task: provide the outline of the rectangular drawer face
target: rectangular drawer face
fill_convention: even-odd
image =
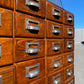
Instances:
[[[18,62],[16,61],[21,61],[31,59],[42,57],[46,56],[45,55],[45,41],[44,40],[30,39],[15,39],[16,45],[16,52],[15,59],[16,57],[15,61]]]
[[[48,1],[47,2],[47,17],[48,19],[60,22],[63,22],[63,9],[59,7],[56,5],[55,5],[52,3]]]
[[[65,66],[67,66],[73,63],[74,63],[74,52],[70,52],[68,53],[64,53],[63,58],[64,67]]]
[[[52,73],[62,68],[63,66],[63,55],[61,54],[62,55],[52,56],[54,57],[49,57],[48,56],[47,61],[48,65],[47,63],[48,74]]]
[[[72,25],[73,27],[74,23],[74,15],[71,13],[65,10],[64,9],[63,14],[64,19],[63,20],[64,24]]]
[[[74,64],[72,64],[70,65],[65,68],[64,69],[64,80],[66,80],[74,75]]]
[[[47,37],[50,38],[63,38],[63,25],[56,22],[48,21],[47,22]]]
[[[13,34],[13,12],[11,10],[3,9],[5,8],[0,8],[0,36],[12,36]]]
[[[14,84],[14,68],[12,67],[3,67],[5,68],[0,68],[0,84]]]
[[[63,42],[65,43],[64,48],[65,53],[66,52],[75,50],[74,49],[74,40],[72,39],[67,39]]]
[[[45,74],[45,62],[44,58],[40,58],[42,59],[38,59],[24,62],[16,64],[16,78],[17,84],[30,84],[28,83],[33,84],[31,83],[30,82],[35,80],[39,78],[44,76]]]
[[[0,38],[0,66],[10,64],[14,63],[13,62],[13,40],[10,38]]]
[[[64,38],[74,38],[74,27],[66,25],[63,26],[64,32]]]
[[[16,36],[29,37],[38,37],[43,38],[45,35],[45,21],[42,19],[38,18],[28,15],[16,12],[16,34],[15,32]],[[25,0],[23,0],[23,1],[24,1]]]
[[[48,76],[48,84],[63,84],[63,69],[60,70]]]
[[[54,55],[58,54],[63,53],[64,45],[64,40],[62,39],[51,39],[49,40],[48,38],[47,43],[47,55],[49,56],[50,55]]]
[[[44,17],[45,17],[46,13],[46,1],[44,0],[16,0],[16,10],[17,10],[28,13],[39,16]]]
[[[28,84],[45,84],[45,78],[43,78],[45,77],[41,78],[37,80],[30,83]]]
[[[14,1],[12,0],[0,0],[0,6],[12,9],[14,8]]]

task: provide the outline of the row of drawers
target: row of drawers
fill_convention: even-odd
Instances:
[[[60,22],[61,22],[65,23],[63,24],[74,25],[74,18],[73,14],[63,9],[56,5],[51,3],[52,2],[47,1],[46,3],[46,0],[31,0],[33,1],[29,0],[16,0],[16,10],[24,12],[35,15],[43,17],[46,17],[48,19]],[[4,7],[13,8],[13,0],[5,0],[7,1],[3,0],[4,1],[0,0],[1,4],[0,2],[0,5]]]
[[[12,63],[13,55],[13,47],[15,47],[15,55],[14,60],[15,62],[27,60],[33,59],[41,57],[44,57],[45,55],[45,40],[30,39],[20,38],[15,39],[14,42],[15,46],[13,46],[13,39],[11,38],[0,38],[0,66]],[[62,40],[64,39],[50,39],[52,40],[47,40],[47,56],[50,56],[63,53],[64,52],[69,52],[74,50],[74,40],[70,39]]]
[[[20,37],[33,37],[44,38],[46,33],[47,38],[74,38],[74,27],[72,26],[65,25],[55,22],[47,20],[47,21],[44,20],[39,18],[28,15],[22,13],[16,12],[15,15],[15,36]],[[1,31],[0,36],[13,36],[13,12],[10,10],[5,9],[1,8],[0,9],[0,33]]]
[[[6,67],[2,68],[0,68],[0,84],[2,84],[1,81],[2,79],[3,84],[7,83],[12,84],[14,84],[14,78],[15,80],[15,84],[33,84],[31,82],[45,76],[45,63],[44,59],[36,59],[38,60],[34,60],[18,63],[15,65],[15,68],[13,67],[4,68]],[[67,67],[59,69],[61,70],[56,71],[51,74],[49,74],[47,75],[48,83],[49,84],[55,84],[52,82],[57,82],[61,84],[63,84],[63,82],[70,78],[74,75],[74,65],[72,64]],[[43,82],[42,84],[44,84]],[[70,84],[72,84],[71,82]]]

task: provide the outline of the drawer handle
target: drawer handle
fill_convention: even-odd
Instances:
[[[0,45],[0,59],[1,57],[1,43]]]
[[[72,42],[73,41],[68,41],[67,44],[67,48],[70,49],[73,47]]]
[[[35,54],[39,52],[40,50],[40,43],[38,42],[34,43],[30,43],[26,42],[26,53],[29,54]],[[37,47],[30,47],[30,45],[37,45]]]
[[[72,70],[72,66],[71,68],[67,69],[67,76],[71,76],[73,74]]]
[[[70,63],[73,61],[72,55],[68,55],[67,58],[67,62]]]
[[[68,14],[67,15],[67,20],[70,22],[74,21],[73,20],[72,15]]]
[[[26,68],[26,78],[33,78],[39,75],[40,71],[40,63],[38,63],[38,64],[27,67]],[[34,67],[39,67],[35,70],[29,71],[31,69],[36,68]]]
[[[57,84],[61,83],[61,74],[59,74],[53,77],[53,84]]]
[[[31,20],[26,18],[26,30],[35,31],[40,31],[40,22],[38,21]],[[33,23],[38,25],[37,26],[29,24],[29,23]]]
[[[0,84],[2,84],[2,75],[0,75]]]
[[[74,80],[72,80],[67,84],[73,84],[74,82]]]
[[[60,27],[55,25],[52,25],[52,33],[56,34],[60,34]],[[56,29],[55,30],[55,28],[56,28]]]
[[[68,28],[67,31],[68,35],[73,35],[73,29],[72,28]]]
[[[53,7],[52,10],[52,15],[58,17],[62,16],[60,14],[60,10],[57,9]]]
[[[55,52],[56,51],[60,50],[60,42],[53,42],[52,44],[52,48]],[[57,45],[57,46],[54,45],[58,44]]]
[[[37,10],[41,10],[40,9],[40,0],[33,0],[37,2],[36,3],[30,0],[26,0],[26,5],[32,7],[32,8],[36,7]],[[39,9],[37,9],[37,8],[38,8]]]
[[[1,26],[1,12],[0,14],[0,28]]]
[[[60,65],[60,58],[56,59],[54,59],[53,62],[53,68],[57,68],[60,67],[61,63]],[[55,64],[55,61],[59,61],[57,62]]]

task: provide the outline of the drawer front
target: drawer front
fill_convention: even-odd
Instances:
[[[14,68],[12,67],[3,67],[5,68],[0,68],[0,84],[14,84]]]
[[[47,55],[50,56],[48,55],[53,55],[63,53],[64,45],[64,40],[62,39],[54,39],[50,40],[52,39],[49,40],[48,38],[47,43]]]
[[[44,76],[45,74],[45,61],[42,57],[42,59],[38,59],[24,62],[16,64],[16,78],[17,82],[16,80],[17,84],[30,84],[28,83],[32,84],[30,82],[35,80],[39,78]]]
[[[63,14],[64,19],[63,20],[64,24],[72,25],[73,27],[74,23],[74,15],[71,13],[65,10],[64,9]]]
[[[16,12],[16,34],[15,32],[16,36],[29,37],[42,37],[40,38],[45,37],[45,21],[42,19],[38,18],[28,15]]]
[[[63,38],[63,25],[56,22],[48,21],[47,22],[47,38]]]
[[[74,63],[74,52],[70,52],[68,53],[64,53],[63,58],[64,67],[65,66],[67,66],[73,63]]]
[[[16,10],[17,10],[28,13],[39,16],[44,17],[45,17],[46,13],[46,1],[44,0],[16,0]]]
[[[48,19],[60,22],[63,22],[63,9],[56,5],[55,5],[52,3],[48,1],[47,2],[47,17]]]
[[[13,34],[13,12],[10,10],[5,9],[1,8],[0,9],[0,36],[12,36]]]
[[[66,80],[64,84],[75,84],[75,79],[73,75],[70,79]]]
[[[64,80],[66,80],[73,76],[74,74],[74,64],[72,64],[70,65],[65,68],[64,69]]]
[[[47,60],[47,64],[48,62],[47,66],[48,70],[48,74],[52,73],[62,68],[63,66],[63,55],[62,54],[60,55],[55,56],[51,57],[48,57]]]
[[[64,38],[74,38],[74,27],[66,25],[63,26],[64,32]]]
[[[28,84],[45,84],[45,77],[44,77],[42,78],[41,78],[37,80],[30,83]]]
[[[63,84],[63,69],[60,70],[48,76],[48,84]]]
[[[66,52],[75,50],[74,49],[74,40],[72,39],[67,39],[63,42],[65,43],[64,48],[65,53]]]
[[[13,63],[13,40],[9,38],[0,38],[0,66],[11,64]]]
[[[15,61],[18,62],[16,61],[21,61],[31,59],[42,57],[46,56],[45,55],[45,41],[43,40],[29,39],[15,39],[16,45],[16,50]]]
[[[14,1],[12,0],[0,0],[0,6],[12,9],[14,8]]]

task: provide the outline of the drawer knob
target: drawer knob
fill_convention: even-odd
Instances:
[[[0,14],[0,28],[1,26],[1,12]]]
[[[68,41],[67,44],[67,48],[70,49],[73,47],[72,42],[73,41]]]
[[[67,84],[74,84],[74,80],[72,80]]]
[[[61,15],[60,14],[60,10],[57,9],[53,7],[52,10],[52,15],[59,18]]]
[[[40,30],[40,22],[38,21],[31,20],[26,18],[25,20],[26,24],[26,30],[32,31],[36,31],[39,32]],[[29,23],[33,23],[33,25],[31,24]],[[35,24],[37,25],[34,25]]]
[[[60,33],[60,27],[55,25],[52,25],[52,32],[57,35],[58,34]],[[56,28],[56,29],[55,30],[55,28]]]
[[[71,76],[73,74],[72,70],[72,66],[71,68],[67,69],[67,76]]]
[[[72,55],[68,55],[67,58],[67,62],[70,63],[73,61]]]
[[[35,2],[32,1],[30,0],[26,0],[26,5],[29,6],[30,8],[33,8],[34,10],[40,10],[40,0],[34,0]],[[35,3],[35,2],[37,2]],[[36,8],[35,7],[36,7]]]
[[[29,54],[35,54],[39,52],[40,50],[40,43],[38,42],[34,43],[30,43],[26,42],[26,53]],[[38,47],[30,47],[30,45],[34,45],[32,46],[36,45]]]
[[[68,14],[67,15],[67,20],[71,23],[73,20],[72,15]]]
[[[39,75],[40,71],[40,64],[38,62],[38,64],[27,67],[26,68],[26,78],[33,78]],[[29,71],[29,70],[34,68],[37,67],[37,69],[35,70]]]
[[[2,75],[0,75],[0,84],[2,84]]]
[[[73,29],[72,28],[68,28],[67,31],[68,35],[73,35]]]
[[[61,74],[59,74],[53,77],[53,84],[57,84],[61,83]]]

